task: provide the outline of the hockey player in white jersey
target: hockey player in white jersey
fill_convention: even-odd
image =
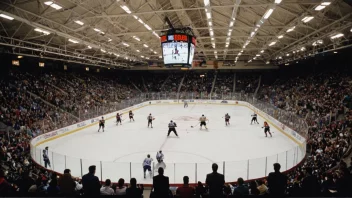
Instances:
[[[166,165],[163,161],[164,159],[164,155],[161,150],[157,153],[156,158],[158,162],[155,167],[155,170],[157,170],[161,167],[164,169],[166,169]]]
[[[206,129],[207,129],[206,124],[207,118],[203,115],[199,118],[200,124],[200,128],[201,130],[203,125],[205,128]]]
[[[148,129],[150,124],[151,128],[153,128],[152,123],[152,122],[154,119],[151,113],[150,113],[148,117],[147,116],[148,124]]]
[[[148,153],[147,158],[144,159],[143,164],[144,178],[146,178],[146,171],[148,171],[150,175],[150,177],[152,177],[151,164],[153,160],[154,159],[150,158],[150,156]]]
[[[161,150],[158,152],[157,151],[156,158],[159,163],[164,160],[164,155]]]
[[[184,100],[184,108],[187,108],[188,106],[188,101],[186,100]]]

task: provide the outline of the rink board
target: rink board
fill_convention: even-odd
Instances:
[[[305,156],[305,139],[293,130],[279,122],[275,119],[246,102],[239,101],[217,100],[190,100],[189,105],[193,103],[198,104],[227,105],[235,105],[248,107],[250,109],[257,112],[259,116],[266,120],[273,127],[297,144],[297,149],[285,153],[281,153],[275,156],[264,158],[260,161],[251,160],[238,162],[219,162],[219,172],[224,172],[227,183],[228,182],[236,181],[233,175],[240,175],[245,179],[252,179],[266,176],[272,169],[271,164],[278,161],[282,166],[286,166],[285,171],[297,165]],[[88,166],[94,164],[98,166],[97,176],[103,180],[110,177],[112,172],[116,171],[116,163],[110,162],[101,162],[97,164],[88,160],[73,159],[68,156],[63,157],[55,156],[55,153],[51,153],[49,156],[52,161],[54,171],[61,173],[66,167],[71,169],[75,176],[79,177],[86,172]],[[31,156],[36,163],[43,165],[42,154],[40,145],[45,143],[80,131],[93,126],[97,124],[101,116],[91,119],[66,127],[38,136],[31,141]],[[179,164],[176,163],[172,164],[167,164],[166,174],[170,177],[170,183],[182,183],[182,178],[185,173],[190,177],[190,182],[194,181],[201,180],[205,173],[209,172],[209,164]],[[110,113],[102,116],[107,120],[114,118],[117,112],[124,114],[131,110],[135,110],[152,105],[165,105],[180,104],[184,102],[176,100],[162,100],[158,101],[147,101],[116,112]],[[130,171],[119,172],[115,177],[123,177],[128,182],[127,178],[134,177],[138,178],[142,177],[140,169],[140,164],[128,163],[119,163],[118,168]],[[265,171],[258,173],[252,172],[257,166],[261,168],[270,164],[270,167],[265,167]]]

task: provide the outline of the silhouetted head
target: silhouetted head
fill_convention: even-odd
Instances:
[[[95,174],[96,168],[96,167],[97,166],[93,165],[89,167],[89,173],[91,174]]]
[[[137,186],[137,182],[135,178],[131,178],[130,180],[130,184],[132,187],[136,187]]]
[[[274,165],[274,170],[275,172],[279,172],[281,167],[282,166],[278,163],[274,163],[273,167]]]
[[[184,184],[189,184],[189,177],[188,176],[184,176],[183,179]]]
[[[244,183],[243,177],[242,179],[241,177],[237,179],[238,186],[239,185],[243,185]]]
[[[158,170],[159,175],[163,175],[164,173],[164,169],[161,167],[159,167]]]
[[[105,186],[110,186],[111,184],[111,180],[109,179],[108,178],[105,182]]]
[[[217,172],[218,168],[218,166],[215,162],[214,164],[213,162],[212,167],[213,172]]]

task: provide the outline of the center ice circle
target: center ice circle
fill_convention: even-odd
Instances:
[[[250,179],[264,177],[266,173],[272,172],[272,163],[280,162],[283,172],[297,165],[305,155],[304,149],[273,125],[271,127],[273,138],[266,138],[262,128],[264,120],[260,115],[258,119],[260,124],[250,124],[252,110],[245,106],[225,104],[191,104],[185,109],[182,104],[163,104],[149,105],[139,108],[133,109],[135,121],[130,121],[126,113],[122,115],[122,125],[116,125],[115,117],[107,118],[105,126],[105,132],[98,132],[98,125],[88,126],[81,130],[59,138],[42,142],[31,154],[37,163],[44,164],[41,155],[42,149],[48,146],[53,170],[62,174],[64,169],[69,168],[73,176],[80,177],[82,173],[86,173],[90,165],[97,165],[97,176],[102,177],[102,180],[109,179],[115,182],[121,177],[128,181],[131,177],[135,177],[139,183],[148,184],[152,182],[151,178],[144,179],[142,164],[148,153],[154,160],[154,166],[158,165],[155,158],[158,151],[162,150],[165,156],[164,161],[166,165],[165,174],[170,177],[170,183],[182,183],[182,178],[186,175],[190,177],[190,181],[198,180],[204,182],[206,174],[210,172],[212,163],[219,163],[219,172],[225,171],[225,181],[230,182],[236,181],[238,177]],[[171,120],[177,123],[178,138],[172,133],[167,138],[168,124]],[[204,114],[209,120],[207,124],[208,129],[200,129],[198,118]],[[151,113],[155,118],[152,129],[147,127],[147,116]],[[230,125],[226,127],[223,116],[227,113],[231,116]]]

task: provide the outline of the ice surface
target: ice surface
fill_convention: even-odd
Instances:
[[[90,127],[69,135],[45,143],[39,146],[38,150],[49,146],[49,154],[53,169],[58,172],[62,172],[66,168],[71,169],[72,175],[78,177],[88,172],[89,165],[97,165],[97,170],[96,174],[101,180],[110,179],[115,182],[120,178],[124,178],[127,183],[131,177],[135,177],[138,183],[152,183],[152,178],[143,179],[142,162],[148,153],[155,159],[157,151],[162,150],[165,156],[164,162],[166,163],[165,175],[170,177],[170,183],[182,183],[183,176],[189,176],[190,182],[205,181],[206,174],[211,172],[211,164],[215,162],[219,164],[219,173],[225,173],[226,182],[236,181],[239,176],[248,179],[263,177],[273,170],[272,164],[280,161],[283,171],[292,167],[298,162],[294,161],[294,156],[298,154],[297,144],[288,138],[272,125],[270,130],[274,132],[272,138],[266,138],[262,128],[264,118],[258,117],[259,124],[250,125],[252,111],[244,106],[209,104],[189,104],[189,108],[183,108],[183,104],[161,104],[148,106],[134,111],[135,121],[130,122],[126,113],[122,117],[122,125],[116,125],[115,118],[106,121],[105,132],[97,132],[98,125]],[[168,124],[171,119],[178,124],[177,131],[180,137],[176,137],[173,133],[167,139]],[[200,129],[197,119],[203,114],[209,119],[208,130]],[[153,128],[147,128],[147,117],[150,112],[156,118],[153,123]],[[226,126],[223,117],[227,112],[231,117],[230,126]],[[40,151],[36,151],[37,162],[43,163],[40,157]]]

